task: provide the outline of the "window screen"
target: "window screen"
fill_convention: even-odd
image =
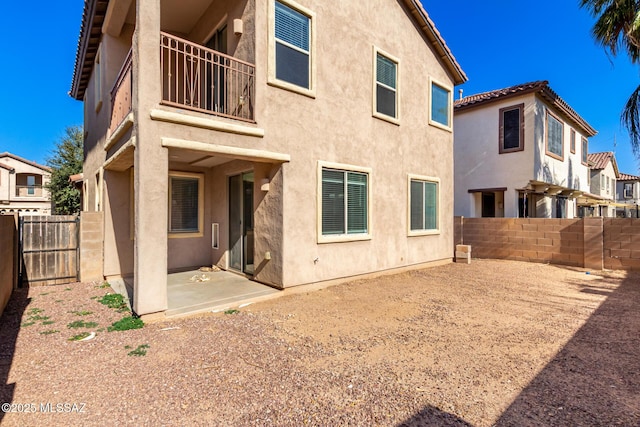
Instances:
[[[520,122],[521,112],[519,108],[503,111],[503,150],[516,149],[520,147],[521,124]]]
[[[308,89],[310,85],[309,79],[310,59],[310,18],[287,6],[279,2],[275,2],[275,38],[276,78]]]
[[[376,57],[376,112],[392,117],[396,117],[396,100],[397,78],[397,64],[384,56],[378,53]]]
[[[359,234],[367,233],[368,229],[368,175],[364,173],[350,172],[328,169],[322,169],[322,235]]]
[[[561,157],[563,156],[562,138],[563,126],[562,122],[561,122],[554,117],[548,113],[547,132],[547,148],[549,152]]]
[[[432,82],[431,93],[431,120],[448,127],[450,126],[449,119],[450,115],[449,112],[450,108],[449,101],[449,91],[446,89]]]
[[[435,230],[438,228],[437,205],[438,191],[436,182],[416,180],[410,180],[410,230]]]
[[[170,232],[198,232],[199,220],[198,216],[199,212],[199,182],[198,178],[181,177],[170,177],[171,182],[170,207]]]

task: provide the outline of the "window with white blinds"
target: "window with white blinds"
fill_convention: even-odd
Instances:
[[[297,10],[279,1],[275,1],[275,75],[277,79],[306,89],[310,89],[311,35],[311,18]]]
[[[376,62],[375,73],[376,87],[375,104],[376,112],[393,118],[397,118],[397,63],[379,52],[376,52]]]
[[[202,222],[201,219],[203,203],[202,196],[202,176],[197,174],[170,174],[169,179],[169,233],[198,233],[202,232],[201,227]]]
[[[422,232],[427,231],[431,232],[438,231],[439,227],[438,202],[439,183],[436,179],[430,180],[429,179],[415,178],[410,177],[409,182],[409,232]]]
[[[322,232],[322,236],[361,234],[368,233],[368,173],[322,168],[321,202]]]

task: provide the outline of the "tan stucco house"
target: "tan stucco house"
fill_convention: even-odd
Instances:
[[[320,0],[160,0],[86,0],[71,93],[85,104],[84,208],[104,212],[104,276],[108,279],[122,277],[133,287],[133,310],[142,315],[167,310],[167,272],[212,264],[249,276],[253,280],[281,288],[451,260],[453,252],[453,147],[453,88],[467,78],[418,0],[341,1],[328,3]]]
[[[578,203],[581,215],[589,217],[593,216],[612,217],[616,217],[616,181],[619,173],[615,156],[613,152],[600,152],[596,153],[589,153],[588,158],[588,162],[590,170],[590,193],[583,196],[578,199]]]
[[[616,180],[616,199],[617,203],[616,208],[616,216],[620,217],[635,218],[640,217],[640,177],[635,175],[628,174],[620,172]]]
[[[454,102],[455,200],[455,215],[469,217],[507,217],[572,218],[578,215],[576,198],[589,192],[588,138],[596,134],[595,130],[550,87],[547,81],[536,81],[465,97]]]
[[[50,179],[51,173],[50,168],[28,160],[8,152],[0,153],[0,214],[17,213],[21,215],[51,215],[51,204],[49,191],[45,188]]]

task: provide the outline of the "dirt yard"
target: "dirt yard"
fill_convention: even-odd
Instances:
[[[318,425],[585,426],[640,426],[640,275],[617,272],[593,272],[557,266],[501,261],[474,260],[471,265],[457,264],[334,286],[323,290],[291,295],[241,308],[239,313],[213,314],[144,325],[143,329],[109,332],[105,329],[124,315],[97,302],[108,290],[93,284],[72,284],[17,292],[0,321],[0,402],[11,402],[7,413],[0,412],[2,426],[205,425]],[[95,339],[77,342],[67,340],[82,331],[97,331]],[[98,323],[87,327],[68,328],[77,321]]]

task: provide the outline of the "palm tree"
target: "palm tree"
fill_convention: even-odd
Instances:
[[[626,52],[634,65],[640,63],[640,0],[579,0],[581,8],[586,8],[597,19],[592,30],[592,34],[597,42],[601,44],[612,56],[616,56],[620,51]],[[640,157],[640,84],[628,100],[624,108],[621,118],[622,123],[628,130],[632,146],[637,157]]]

